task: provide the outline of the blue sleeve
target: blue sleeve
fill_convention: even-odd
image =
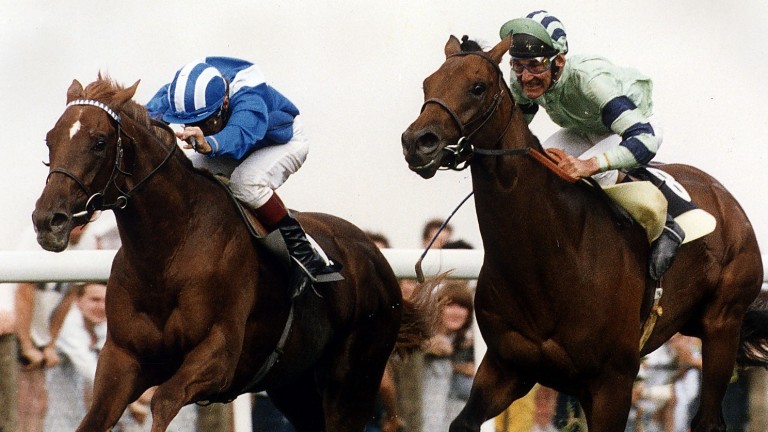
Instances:
[[[170,107],[170,104],[168,100],[167,92],[170,84],[166,84],[157,91],[157,92],[150,100],[146,105],[150,118],[157,120],[161,120],[162,115],[166,113]]]
[[[206,137],[211,145],[212,151],[209,155],[210,157],[225,156],[240,160],[255,150],[271,144],[263,138],[267,135],[269,115],[268,108],[264,100],[256,95],[251,95],[245,100],[238,98],[231,101],[231,113],[226,125],[219,133]]]

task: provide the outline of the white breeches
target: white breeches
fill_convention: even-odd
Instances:
[[[575,157],[585,160],[600,154],[604,153],[610,149],[619,145],[623,139],[620,136],[613,133],[597,134],[580,132],[570,129],[561,128],[541,144],[545,148],[558,148]],[[591,176],[602,186],[608,186],[616,184],[618,174],[618,170],[610,170]],[[656,118],[656,116],[651,116],[649,120],[660,146],[663,140],[663,129]]]
[[[253,152],[240,162],[226,157],[218,157],[210,158],[202,154],[194,153],[189,156],[195,167],[207,169],[213,173],[230,177],[230,187],[236,198],[254,208],[261,207],[286,180],[301,167],[308,155],[309,146],[300,121],[298,117],[294,119],[292,140],[284,144],[269,146],[257,150]]]

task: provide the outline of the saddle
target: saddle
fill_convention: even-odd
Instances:
[[[260,221],[251,208],[245,205],[234,196],[228,185],[230,181],[226,177],[215,175],[215,179],[222,185],[233,202],[241,217],[252,237],[259,241],[269,252],[276,256],[283,265],[285,269],[292,270],[294,265],[282,235],[276,230],[270,233]],[[334,264],[320,245],[309,233],[306,233],[307,240],[311,243],[313,247],[320,255],[329,267]],[[338,272],[318,276],[317,282],[331,282],[344,279]]]
[[[647,167],[646,170],[656,178],[641,179],[609,186],[601,186],[595,181],[591,179],[580,179],[586,184],[593,188],[593,190],[604,197],[619,219],[626,219],[627,215],[645,230],[649,243],[653,242],[661,235],[666,221],[668,202],[659,189],[657,183],[663,182],[670,186],[673,191],[687,201],[691,200],[690,196],[681,184],[674,179],[671,175],[657,168]],[[686,234],[683,244],[700,238],[714,231],[716,227],[716,221],[714,217],[703,209],[695,208],[675,217],[675,221],[679,224]],[[555,148],[545,149],[545,154],[556,163],[562,158],[563,151]]]

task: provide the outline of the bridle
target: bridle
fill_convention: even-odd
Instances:
[[[509,87],[506,83],[499,65],[482,51],[463,51],[449,56],[448,58],[475,55],[490,63],[497,73],[498,91],[493,97],[491,103],[485,111],[463,124],[458,115],[446,102],[439,98],[429,98],[422,104],[421,112],[425,109],[428,104],[436,104],[447,112],[459,130],[461,136],[455,144],[445,146],[442,150],[448,157],[443,159],[448,161],[440,163],[443,168],[459,171],[467,168],[473,154],[492,155],[523,155],[529,153],[530,148],[518,149],[500,149],[496,150],[476,148],[472,143],[471,138],[482,129],[491,118],[500,105],[502,96],[506,93],[510,98],[514,111],[515,105]],[[504,128],[494,144],[498,144],[506,133],[510,126],[514,117],[511,113]],[[468,127],[476,123],[480,124],[468,133]]]
[[[135,144],[135,139],[123,129],[121,116],[104,103],[95,100],[83,99],[77,99],[68,103],[65,109],[74,106],[93,106],[101,109],[115,121],[117,134],[115,158],[111,174],[104,187],[98,192],[92,193],[82,180],[68,169],[59,167],[50,168],[46,183],[54,173],[62,174],[72,179],[78,185],[88,198],[85,205],[85,209],[72,215],[73,218],[89,217],[96,211],[119,209],[124,209],[127,205],[130,198],[153,176],[165,165],[177,148],[177,144],[172,145],[169,151],[161,163],[149,172],[150,173],[128,191],[123,191],[116,181],[119,174],[129,177],[134,175],[121,168],[123,157],[122,135],[124,135]],[[111,185],[120,193],[113,203],[104,204],[104,196]]]

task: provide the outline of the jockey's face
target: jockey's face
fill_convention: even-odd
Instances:
[[[227,125],[229,100],[227,96],[225,96],[222,106],[213,114],[201,121],[185,125],[186,126],[190,126],[199,127],[205,136],[209,136],[219,132]]]
[[[532,100],[540,97],[551,87],[553,80],[553,75],[552,64],[558,66],[558,71],[562,71],[562,67],[566,64],[564,55],[560,54],[551,58],[512,59],[511,63],[513,71],[527,98]]]

